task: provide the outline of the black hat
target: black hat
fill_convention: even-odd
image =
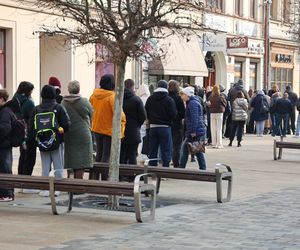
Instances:
[[[158,83],[158,87],[161,88],[169,89],[168,88],[168,82],[164,80],[160,80]]]
[[[56,97],[56,91],[54,87],[49,85],[45,85],[42,89],[41,94],[42,99],[55,99]]]
[[[100,80],[100,87],[103,89],[109,90],[113,90],[115,89],[115,85],[114,76],[110,74],[105,74],[107,75],[103,75]]]

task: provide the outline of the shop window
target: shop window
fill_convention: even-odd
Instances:
[[[234,72],[234,82],[236,83],[238,80],[243,78],[242,71],[242,69],[243,63],[238,61],[236,63],[235,61]]]
[[[4,88],[6,87],[5,82],[5,30],[1,30],[0,28],[0,88]]]
[[[249,89],[251,88],[252,90],[256,90],[257,88],[257,63],[250,63],[250,76]]]
[[[235,14],[239,16],[242,16],[242,6],[243,8],[242,4],[242,0],[235,0]]]
[[[271,70],[271,85],[276,84],[277,84],[280,91],[283,92],[284,92],[287,85],[292,86],[293,78],[293,71],[292,69],[282,68],[274,68],[274,66]]]

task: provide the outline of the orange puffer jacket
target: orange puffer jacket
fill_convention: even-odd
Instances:
[[[95,89],[91,97],[90,98],[90,102],[93,107],[94,111],[92,119],[92,131],[101,134],[112,136],[112,126],[114,110],[114,105],[115,95],[114,91],[104,90],[106,89]],[[126,119],[124,112],[122,112],[121,129],[121,138],[123,138],[125,129]]]

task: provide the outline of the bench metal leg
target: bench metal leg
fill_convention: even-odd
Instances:
[[[279,159],[283,158],[282,157],[282,154],[283,148],[279,148],[278,160]]]
[[[49,177],[49,193],[51,204],[52,209],[52,213],[55,215],[59,215],[58,211],[57,211],[55,195],[55,185],[54,183],[55,179],[54,174],[55,170],[53,171],[51,171]],[[69,195],[68,208],[66,212],[70,212],[72,210],[73,198],[73,193],[69,193]],[[67,177],[70,178],[74,178],[74,173],[72,169],[67,169]]]
[[[216,186],[217,200],[220,204],[221,203],[227,202],[231,200],[232,188],[232,172],[230,167],[224,164],[217,164],[216,169],[215,167],[216,179]],[[222,181],[228,181],[227,194],[226,198],[223,198],[222,187]],[[222,165],[226,167],[228,171],[229,172],[226,172],[220,173],[219,168],[220,165]],[[223,179],[226,178],[226,180]]]
[[[277,160],[277,153],[276,140],[274,140],[273,147],[273,156],[274,160]]]
[[[154,220],[155,216],[156,200],[156,194],[157,186],[156,188],[157,179],[155,174],[151,174],[147,173],[147,174],[136,175],[134,182],[134,200],[135,206],[136,220],[139,222],[143,222],[151,220]],[[146,217],[142,211],[141,192],[147,192],[147,193],[150,197],[150,214]],[[154,184],[148,184],[140,185],[141,179],[142,177],[146,178],[150,176],[154,182]]]

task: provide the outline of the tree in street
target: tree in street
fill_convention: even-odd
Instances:
[[[63,18],[53,27],[44,26],[43,30],[47,33],[55,35],[59,34],[65,36],[81,45],[90,44],[100,44],[106,48],[110,54],[110,58],[116,66],[116,87],[115,110],[113,120],[113,131],[110,164],[109,179],[113,181],[118,181],[119,177],[119,165],[121,122],[121,118],[124,87],[124,77],[126,61],[130,58],[140,58],[146,54],[150,56],[154,54],[158,56],[163,53],[155,51],[151,45],[152,39],[161,39],[177,33],[182,36],[187,36],[194,32],[202,28],[202,16],[203,4],[201,0],[50,0],[38,0],[33,2],[33,8],[49,12],[55,15],[59,15]],[[71,19],[74,21],[72,26],[65,24],[67,19]],[[20,2],[26,4],[31,1],[17,0]]]

